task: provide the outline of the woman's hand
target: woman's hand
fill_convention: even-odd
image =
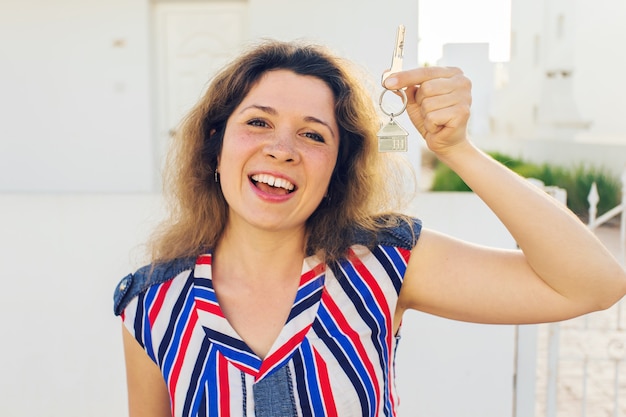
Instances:
[[[429,149],[439,155],[444,155],[454,149],[458,144],[463,143],[467,140],[467,123],[470,115],[471,97],[471,82],[460,69],[451,67],[422,67],[392,74],[385,82],[386,88],[393,90],[405,88],[407,96],[407,112],[412,122],[425,140]]]
[[[489,323],[534,323],[562,320],[611,306],[626,294],[626,272],[612,255],[578,218],[563,205],[471,144],[466,134],[471,102],[471,83],[458,68],[425,67],[395,73],[384,81],[388,89],[406,89],[408,114],[430,149],[468,185],[493,211],[511,234],[521,251],[487,248],[464,242],[424,229],[411,255],[398,303],[397,322],[405,309],[415,309],[458,320]]]

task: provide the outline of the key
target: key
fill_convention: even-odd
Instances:
[[[404,51],[405,29],[405,25],[399,25],[397,29],[395,47],[393,52],[391,66],[389,70],[384,72],[383,73],[381,82],[384,88],[384,81],[392,74],[397,72],[402,71],[402,67]]]
[[[394,118],[403,113],[407,105],[407,97],[404,90],[393,90],[402,97],[403,105],[402,109],[396,113],[385,110],[383,103],[383,99],[386,92],[391,91],[385,87],[379,99],[379,105],[382,112],[391,118],[377,133],[378,139],[378,148],[379,152],[406,152],[408,147],[407,145],[408,132],[401,126],[397,122]],[[384,82],[391,74],[396,73],[402,70],[404,47],[405,29],[404,25],[399,25],[397,30],[395,47],[393,52],[391,68],[383,73],[381,82],[384,88]]]

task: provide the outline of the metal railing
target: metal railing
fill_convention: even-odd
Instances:
[[[596,182],[593,182],[587,199],[589,206],[588,215],[589,213],[588,226],[592,231],[604,224],[616,216],[620,214],[620,261],[624,264],[626,261],[625,257],[626,241],[626,167],[620,177],[622,185],[622,190],[621,203],[600,216],[597,216],[597,208],[600,201],[600,197],[598,191]]]
[[[621,302],[609,309],[558,323],[537,325],[537,340],[535,409],[524,416],[543,417],[626,417],[626,325],[623,321],[625,304]],[[624,252],[626,237],[626,168],[621,176],[622,186],[622,203],[598,217],[597,208],[600,200],[596,183],[592,185],[588,196],[589,208],[588,227],[593,231],[620,214],[620,240],[621,260],[624,265]],[[555,187],[546,187],[539,181],[531,180],[562,203],[566,205],[566,191]]]

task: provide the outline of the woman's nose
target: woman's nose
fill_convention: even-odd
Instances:
[[[287,131],[277,131],[267,143],[264,149],[266,154],[267,155],[279,161],[290,162],[295,162],[299,160],[299,154],[297,148],[297,137],[293,132]]]

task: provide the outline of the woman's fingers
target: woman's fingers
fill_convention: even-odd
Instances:
[[[407,112],[412,122],[426,141],[431,150],[438,152],[465,139],[467,122],[469,118],[471,102],[471,82],[458,68],[448,67],[423,67],[396,73],[387,79],[385,85],[389,88],[399,89],[404,88],[407,95]]]

